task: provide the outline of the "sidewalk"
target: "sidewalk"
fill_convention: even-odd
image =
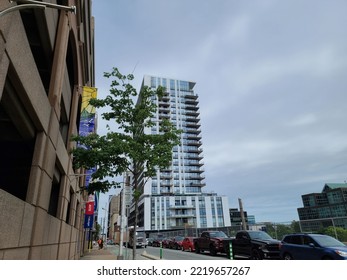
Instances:
[[[93,249],[88,250],[84,254],[79,260],[132,260],[132,249],[123,248],[123,257],[122,259],[118,259],[119,257],[119,246],[117,245],[107,245],[107,247],[102,248],[104,249],[99,249],[98,246],[94,246]],[[149,255],[144,250],[141,254],[137,251],[136,260],[153,260],[158,259],[157,257]]]

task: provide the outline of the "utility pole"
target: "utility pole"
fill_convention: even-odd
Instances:
[[[242,201],[239,197],[238,202],[239,200],[240,215],[241,213],[242,228],[243,230],[247,230],[247,226],[245,218],[243,208]]]

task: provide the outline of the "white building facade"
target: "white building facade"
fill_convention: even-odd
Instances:
[[[156,176],[149,179],[143,189],[143,194],[139,202],[139,226],[143,226],[147,230],[166,230],[193,227],[198,228],[230,226],[228,198],[214,193],[203,193],[203,187],[205,187],[202,149],[198,95],[194,93],[194,82],[149,76],[145,76],[142,86],[148,86],[154,89],[162,85],[166,90],[166,94],[160,98],[153,96],[153,100],[157,105],[157,112],[153,120],[157,125],[144,132],[150,134],[160,133],[158,125],[163,118],[169,119],[178,129],[182,130],[180,145],[174,147],[171,166],[165,170],[158,170]]]

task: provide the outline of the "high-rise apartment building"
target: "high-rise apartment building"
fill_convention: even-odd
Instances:
[[[154,89],[160,86],[166,88],[164,96],[159,99],[154,95],[152,100],[157,106],[157,111],[153,120],[156,125],[144,132],[148,134],[159,134],[159,121],[165,118],[170,120],[178,129],[182,130],[180,144],[174,147],[171,166],[165,170],[161,170],[144,184],[143,194],[139,202],[139,221],[138,225],[146,230],[165,230],[192,227],[202,228],[209,227],[219,227],[230,226],[229,208],[227,197],[219,196],[215,193],[203,193],[203,187],[205,187],[203,163],[200,117],[198,96],[194,91],[195,82],[148,76],[144,76],[142,86],[148,86]]]

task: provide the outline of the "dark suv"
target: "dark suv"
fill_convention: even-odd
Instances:
[[[347,246],[341,242],[330,236],[319,234],[311,234],[300,233],[296,234],[290,234],[285,236],[282,241],[280,247],[280,257],[285,260],[289,260],[293,259],[300,260],[311,260],[334,259],[347,260]]]

